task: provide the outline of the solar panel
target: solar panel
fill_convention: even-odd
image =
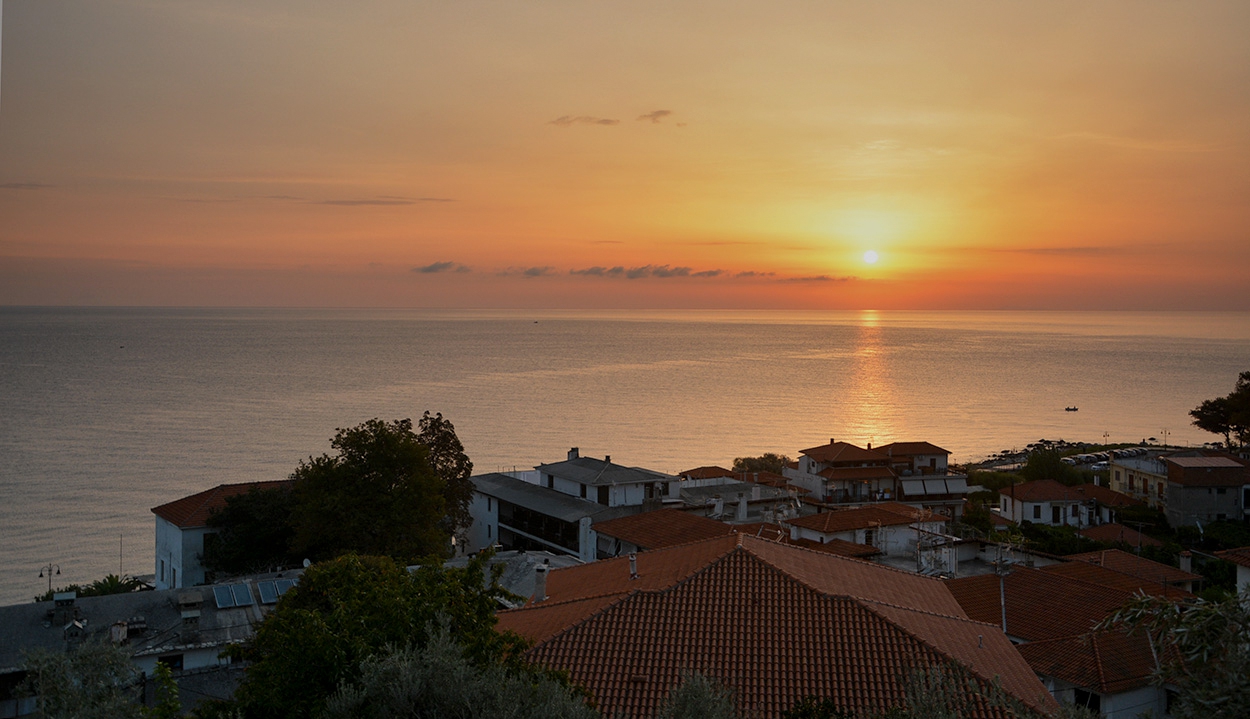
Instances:
[[[254,604],[254,600],[249,587],[245,584],[235,584],[229,586],[233,595],[234,601],[236,606],[246,606]]]
[[[261,581],[256,584],[260,594],[262,604],[274,604],[278,601],[279,595],[274,581]]]
[[[288,579],[280,579],[276,581],[276,588],[279,596],[283,595],[297,583],[295,581]]]
[[[213,590],[217,608],[220,609],[229,608],[235,606],[235,602],[229,586],[216,586]]]

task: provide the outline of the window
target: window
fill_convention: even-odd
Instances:
[[[587,486],[584,484],[580,484],[580,498],[587,498]]]
[[[1070,510],[1070,516],[1074,517],[1078,517],[1078,505],[1072,504]]]
[[[493,510],[493,499],[490,497],[488,497],[488,504],[487,508],[489,512]]]
[[[1218,495],[1225,495],[1226,493],[1226,488],[1220,487],[1222,488],[1217,488],[1216,493]]]
[[[606,506],[609,505],[609,487],[605,486],[598,487],[598,503]]]
[[[165,562],[164,558],[159,560],[160,570],[160,581],[164,582],[166,578],[165,566]]]
[[[1127,486],[1129,491],[1135,491],[1134,479],[1132,475],[1129,475],[1127,479]]]
[[[1087,708],[1096,713],[1101,712],[1100,701],[1100,695],[1078,688],[1074,689],[1073,703],[1077,706]]]
[[[871,546],[876,546],[877,533],[875,529],[866,529],[864,536],[864,544]],[[822,542],[823,544],[823,537]]]
[[[546,487],[550,489],[554,489],[554,476],[549,474],[546,477]]]
[[[170,583],[172,587],[178,587],[177,578],[177,568],[171,568],[171,581]]]
[[[182,671],[184,664],[184,656],[181,654],[177,654],[159,657],[157,662],[168,666],[171,671]]]
[[[1164,495],[1164,483],[1160,482],[1157,486],[1157,496],[1162,499]]]
[[[488,524],[486,526],[488,539],[493,537],[492,536],[492,525]]]
[[[1033,505],[1033,519],[1041,519],[1042,514],[1042,510],[1041,505]]]

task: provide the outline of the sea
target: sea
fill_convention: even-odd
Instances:
[[[523,469],[565,458],[568,450],[671,473],[769,451],[789,455],[836,439],[859,444],[925,440],[952,451],[952,461],[967,462],[1043,440],[1199,445],[1219,438],[1193,428],[1187,413],[1204,399],[1227,394],[1250,363],[1250,313],[1037,312],[525,311],[58,308],[0,308],[0,604],[25,602],[52,586],[90,582],[109,573],[153,574],[154,506],[224,483],[286,478],[301,461],[328,451],[334,432],[372,418],[418,418],[427,410],[451,420],[478,472]]]

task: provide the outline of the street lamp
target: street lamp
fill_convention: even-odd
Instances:
[[[44,567],[42,567],[39,576],[42,579],[45,575],[45,571],[47,572],[48,584],[48,592],[51,593],[52,589],[52,581],[53,571],[55,568],[55,574],[59,576],[61,573],[60,568],[58,564],[50,563]]]

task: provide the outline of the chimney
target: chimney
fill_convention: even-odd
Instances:
[[[748,511],[747,500],[744,493],[738,493],[738,500],[735,517],[736,521],[742,522],[746,520]]]
[[[630,567],[630,579],[634,580],[638,578],[637,565],[637,557],[636,553],[631,553],[628,555]]]
[[[830,438],[830,445],[836,444],[836,439],[834,438]]]
[[[579,458],[579,448],[573,446],[568,452],[567,458],[569,461],[574,460]]]
[[[75,607],[76,591],[56,592],[53,597],[54,602],[53,617],[53,624],[63,627],[77,618],[77,612]]]
[[[535,578],[534,591],[531,599],[535,603],[541,602],[547,600],[546,589],[546,582],[549,569],[548,560],[544,560],[545,563],[535,566]]]
[[[1179,556],[1179,567],[1183,572],[1192,573],[1192,555],[1190,551],[1186,550],[1181,552]]]
[[[867,443],[867,448],[868,450],[872,450],[872,443],[870,442]]]
[[[604,461],[606,465],[611,463],[611,459],[610,455],[605,455]]]

